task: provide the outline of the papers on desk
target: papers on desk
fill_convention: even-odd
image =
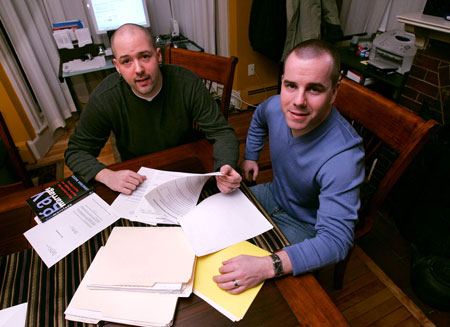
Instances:
[[[177,217],[174,217],[173,212],[178,212],[184,214],[195,207],[202,189],[207,180],[212,176],[218,175],[221,173],[195,174],[167,171],[141,167],[138,172],[148,178],[130,195],[120,194],[111,205],[122,217],[133,221],[137,221],[153,225],[160,224],[178,224]],[[165,211],[167,207],[162,205],[167,203],[163,197],[167,195],[177,200],[168,202],[170,207],[166,215]],[[150,198],[153,202],[154,206],[150,205],[146,198]],[[153,191],[151,196],[148,194]]]
[[[66,73],[87,70],[104,67],[106,64],[105,56],[100,55],[102,56],[96,56],[94,57],[90,60],[85,60],[77,59],[67,62],[63,63],[62,70]]]
[[[261,213],[239,189],[229,194],[220,193],[212,195],[204,200],[192,210],[184,216],[178,219],[180,224],[187,236],[197,256],[201,256],[212,253],[261,234],[269,230],[273,227]]]
[[[95,193],[93,193],[60,213],[48,221],[38,225],[25,232],[24,235],[48,267],[52,266],[90,238],[110,225],[119,219],[119,215],[103,200]]]
[[[222,266],[222,262],[239,255],[249,255],[262,257],[270,254],[270,253],[246,241],[234,245],[218,252],[199,258],[197,264],[195,275],[194,289],[194,293],[211,305],[220,312],[233,321],[238,321],[242,319],[259,291],[263,285],[262,283],[237,295],[232,295],[218,287],[213,280],[213,276],[218,275],[219,268]]]
[[[58,48],[59,49],[67,48],[68,49],[74,49],[74,41],[78,47],[83,47],[84,45],[92,43],[92,40],[89,28],[83,26],[82,20],[71,20],[73,21],[68,21],[56,23],[52,24],[53,35]]]
[[[88,28],[82,28],[80,29],[75,29],[75,35],[78,41],[78,47],[83,47],[84,45],[93,43],[92,40],[90,32]]]
[[[174,315],[178,297],[190,295],[192,291],[195,256],[180,227],[163,227],[159,228],[139,227],[115,227],[112,232],[105,246],[100,249],[77,290],[65,312],[66,319],[83,322],[97,323],[101,320],[140,326],[170,326]],[[169,284],[178,284],[182,283],[186,286],[181,293],[175,294],[170,288],[164,292],[138,288],[134,290],[118,288],[102,289],[93,289],[89,287],[94,284],[110,285],[147,286]]]
[[[157,228],[141,227],[130,228],[126,227],[115,227],[110,235],[100,258],[97,259],[98,265],[97,269],[92,272],[87,286],[91,289],[130,290],[140,291],[173,293],[182,296],[189,296],[192,290],[193,274],[193,269],[196,257],[181,227],[161,227]]]
[[[25,326],[27,310],[27,303],[24,303],[7,308],[0,310],[0,327],[23,327]]]
[[[142,167],[138,172],[148,177],[131,195],[120,194],[112,204],[112,207],[124,217],[146,223],[155,224],[178,224],[182,226],[196,255],[201,256],[223,249],[229,246],[259,235],[265,232],[273,227],[244,194],[239,190],[229,194],[218,193],[207,198],[197,205],[198,199],[205,182],[212,176],[218,175],[220,173],[192,174],[164,171]]]

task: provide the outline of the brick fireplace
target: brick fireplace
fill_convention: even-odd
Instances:
[[[427,48],[423,50],[418,50],[401,96],[399,103],[414,112],[419,113],[426,107],[429,109],[430,119],[434,119],[442,124],[446,124],[450,123],[450,44],[440,41],[434,40],[430,40]]]

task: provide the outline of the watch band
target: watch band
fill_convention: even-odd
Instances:
[[[270,256],[272,259],[274,268],[275,276],[276,277],[277,277],[284,274],[283,266],[280,257],[276,254],[271,254]]]

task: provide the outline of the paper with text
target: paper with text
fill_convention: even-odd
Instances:
[[[144,167],[140,167],[138,173],[146,176],[146,180],[141,184],[137,188],[131,195],[121,194],[115,199],[111,205],[122,217],[133,221],[137,221],[153,225],[160,223],[169,223],[164,215],[157,214],[153,208],[149,205],[144,196],[151,190],[172,179],[188,175],[190,175],[185,173],[163,171]]]
[[[218,175],[221,173],[195,174],[159,170],[145,167],[140,167],[138,173],[147,177],[145,181],[130,195],[120,194],[114,201],[111,206],[124,218],[153,225],[160,224],[178,224],[177,220],[166,214],[161,210],[156,210],[145,198],[146,194],[156,189],[169,187],[173,187],[170,183],[166,185],[166,183],[180,178],[192,178],[201,180],[203,183],[211,176]],[[201,190],[201,186],[197,196],[192,195],[191,201],[196,204]],[[176,191],[170,190],[169,192],[173,194]],[[160,203],[160,200],[154,200]]]
[[[202,189],[207,180],[212,176],[219,175],[221,173],[209,173],[207,174],[192,174],[179,178],[173,179],[148,192],[145,196],[145,198],[150,205],[157,213],[165,215],[168,220],[173,221],[173,223],[178,224],[178,219],[186,214],[194,208],[195,208]]]
[[[270,230],[273,226],[240,190],[236,190],[235,192],[227,194],[220,193],[210,196],[197,205],[195,209],[178,219],[181,226],[186,234],[195,253],[198,256],[206,255],[225,248],[234,244],[244,241]]]
[[[24,235],[48,267],[52,266],[57,262],[62,259],[76,248],[88,240],[96,234],[112,224],[119,219],[119,215],[102,199],[95,193],[93,193],[44,223],[36,226],[24,233]]]
[[[89,28],[83,28],[79,29],[75,29],[75,34],[77,38],[78,42],[78,47],[82,47],[87,44],[91,44],[92,42],[92,40]]]
[[[53,35],[57,45],[58,49],[64,49],[62,48],[73,49],[74,47],[72,41],[75,37],[72,29],[63,29],[61,30],[57,30],[53,32]]]

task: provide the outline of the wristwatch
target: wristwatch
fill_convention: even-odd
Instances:
[[[271,254],[270,256],[272,259],[274,268],[275,276],[276,277],[277,277],[284,274],[283,266],[280,257],[276,254]]]

